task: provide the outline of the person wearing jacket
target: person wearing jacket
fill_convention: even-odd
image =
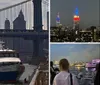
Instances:
[[[61,59],[59,63],[60,73],[57,74],[54,79],[53,84],[54,85],[79,85],[77,80],[76,76],[70,73],[69,72],[69,63],[67,59]]]

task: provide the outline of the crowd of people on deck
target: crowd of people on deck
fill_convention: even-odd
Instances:
[[[58,68],[54,68],[54,66],[52,60],[50,63],[50,81],[51,85],[80,85],[78,81],[78,77],[74,75],[74,74],[69,71],[69,67],[70,65],[67,59],[61,59],[59,62],[59,70]],[[96,66],[96,69],[94,78],[93,83],[94,81],[94,85],[100,85],[100,79],[99,81],[100,77],[100,64],[99,62]],[[82,77],[81,73],[79,73],[80,75],[80,79]]]

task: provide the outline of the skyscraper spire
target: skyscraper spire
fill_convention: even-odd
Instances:
[[[76,8],[75,11],[75,15],[77,15],[78,17],[79,13],[78,8]]]
[[[80,21],[79,12],[77,7],[75,10],[74,16],[73,20],[74,18],[74,22]]]

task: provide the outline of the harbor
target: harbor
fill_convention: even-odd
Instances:
[[[0,83],[0,85],[48,85],[49,81],[48,83],[49,79],[49,77],[48,73],[49,75],[48,70],[48,65],[41,65],[37,66],[26,64],[24,64],[25,68],[25,71],[24,72],[19,79],[20,80],[15,82],[17,83]],[[25,79],[26,77],[26,81],[25,83]]]
[[[76,77],[78,81],[79,85],[94,85],[95,71],[90,71],[92,70],[87,71],[86,68],[87,67],[79,67],[79,70],[77,67],[73,66],[74,67],[70,67],[69,72],[75,76],[76,76]],[[58,67],[55,67],[54,65],[55,71],[58,75],[59,71]]]
[[[0,42],[0,85],[48,85],[49,81],[48,83],[49,79],[49,72],[48,68],[49,69],[47,57],[43,57],[39,58],[40,57],[35,58],[35,57],[30,59],[30,57],[27,57],[26,62],[27,60],[27,63],[23,63],[21,58],[19,57],[19,53],[14,50],[4,48],[5,46],[4,47],[4,42]]]
[[[50,59],[51,57],[50,66],[50,73],[51,85],[56,83],[57,85],[61,84],[59,85],[70,85],[71,81],[74,85],[99,85],[99,80],[100,60],[100,51],[99,53],[100,45],[98,44],[88,44],[90,45],[86,44],[60,44],[54,45],[55,44],[51,45],[51,54]],[[96,84],[97,82],[98,84]]]

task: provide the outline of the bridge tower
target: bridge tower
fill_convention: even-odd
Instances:
[[[34,39],[33,40],[34,51],[33,55],[36,57],[43,57],[44,55],[43,56],[44,52],[43,49],[43,45],[44,39],[41,39],[40,36],[42,35],[38,35],[40,34],[40,31],[41,33],[43,29],[42,28],[42,2],[41,4],[42,0],[33,0],[34,12],[34,31],[38,32],[39,33],[36,38]]]
[[[38,32],[41,31],[42,31],[42,5],[41,4],[42,0],[33,0],[34,12],[34,30]]]
[[[11,18],[10,23],[11,21],[11,28],[13,25],[12,26],[13,19],[15,19],[14,22],[16,19],[19,20],[15,22],[17,23],[17,22],[19,23],[20,17],[22,17],[22,19],[24,22],[24,25],[19,27],[18,26],[20,25],[18,25],[16,26],[18,27],[15,26],[14,26],[16,29],[14,30],[8,30],[10,31],[2,30],[5,32],[2,32],[1,28],[0,31],[0,36],[3,37],[19,38],[22,38],[26,40],[32,40],[33,44],[33,56],[37,57],[44,57],[45,53],[44,55],[44,48],[45,44],[44,41],[47,40],[48,42],[48,31],[44,31],[42,28],[42,10],[43,12],[42,7],[42,0],[28,0],[24,1],[14,5],[1,9],[0,8],[0,12],[3,11],[5,12],[3,13],[6,13],[5,10],[8,10],[9,13],[8,14],[9,14]],[[35,14],[31,17],[35,16],[34,17],[33,19],[35,20],[30,21],[32,20],[28,20],[29,17],[29,19],[32,18],[28,16],[32,16],[27,14],[29,14],[28,11],[29,13],[28,9],[30,8],[28,8],[30,4],[28,2],[30,1],[33,5],[33,9],[35,10],[31,11]],[[34,23],[33,27],[34,25],[34,31],[32,30],[25,30],[26,27],[27,29],[26,24],[28,25],[31,23],[29,22],[34,22],[33,25]],[[18,46],[18,50],[20,53],[20,43],[19,45],[15,47],[14,45],[15,43],[13,41],[15,40],[11,41],[12,42],[13,42],[13,46],[10,46],[13,48],[14,46],[15,51]],[[20,13],[18,17],[16,18],[18,9],[20,12]],[[26,19],[24,20],[23,13],[25,13],[25,17]],[[22,30],[19,29],[18,31],[17,28],[22,28],[24,29]],[[15,14],[15,17],[11,16]],[[49,22],[48,24],[48,29],[49,27]],[[21,8],[22,10],[21,12],[20,10]],[[49,14],[48,12],[48,16],[49,18]],[[9,17],[7,14],[8,19]],[[24,10],[25,8],[26,10],[26,11]],[[3,15],[6,16],[6,14]],[[48,20],[47,20],[48,22],[50,21]],[[17,41],[19,42],[18,39]],[[43,4],[45,4],[44,2]],[[40,58],[36,58],[38,59]],[[28,21],[25,21],[26,20]],[[8,28],[8,25],[7,26]],[[30,26],[29,27],[30,29]]]

